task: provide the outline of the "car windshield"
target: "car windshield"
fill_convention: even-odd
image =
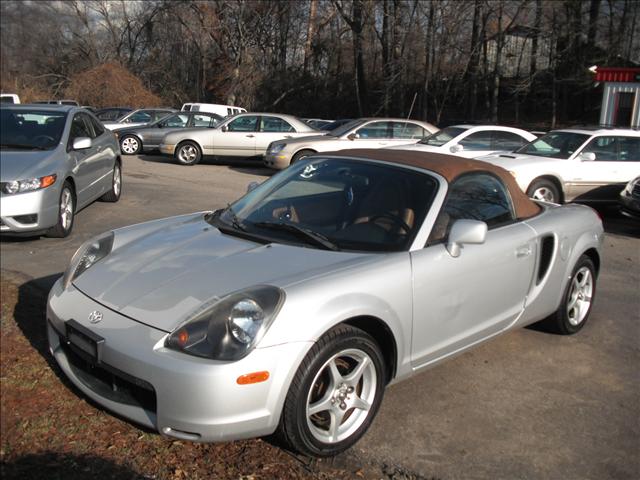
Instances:
[[[0,111],[0,140],[2,149],[39,150],[49,150],[55,148],[60,142],[66,121],[67,113],[60,111],[49,111],[18,109],[3,107]]]
[[[301,244],[314,248],[374,252],[407,251],[430,207],[438,186],[437,180],[431,175],[400,167],[360,160],[314,158],[297,163],[263,183],[226,209],[215,213],[210,221],[224,232],[265,242]]]
[[[463,127],[447,127],[443,129],[422,139],[418,143],[427,145],[432,146],[441,146],[462,133],[469,128]]]
[[[332,136],[339,137],[349,132],[349,131],[362,124],[367,120],[361,119],[357,119],[349,122],[341,126],[330,131],[327,135]]]
[[[582,145],[591,137],[589,135],[580,133],[561,131],[553,131],[517,149],[514,153],[525,154],[543,157],[562,159],[567,159]]]

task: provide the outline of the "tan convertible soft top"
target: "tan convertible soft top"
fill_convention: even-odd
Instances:
[[[438,153],[409,150],[374,149],[354,149],[332,152],[327,152],[315,155],[322,156],[328,155],[333,156],[362,158],[382,161],[424,169],[437,173],[450,182],[462,174],[474,171],[482,171],[491,173],[497,176],[502,180],[509,190],[518,219],[525,219],[534,216],[540,212],[541,208],[534,202],[520,189],[512,175],[504,169],[495,165],[486,162]]]

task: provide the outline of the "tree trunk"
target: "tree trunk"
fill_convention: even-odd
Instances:
[[[311,51],[314,35],[315,37],[315,21],[317,10],[317,0],[311,0],[310,5],[309,12],[309,16],[307,30],[307,35],[305,44],[304,57],[304,73],[308,72],[309,64],[311,59],[312,51]]]

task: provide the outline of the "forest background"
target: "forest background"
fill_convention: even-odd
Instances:
[[[640,62],[640,0],[242,0],[180,1],[160,0],[0,1],[0,86],[3,92],[19,94],[24,102],[52,98],[71,98],[90,106],[179,106],[190,101],[233,104],[255,111],[285,112],[300,116],[332,119],[365,116],[416,117],[443,126],[456,122],[487,122],[546,128],[578,123],[597,123],[602,90],[594,81],[593,67],[639,66]]]

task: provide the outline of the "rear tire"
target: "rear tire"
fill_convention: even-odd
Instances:
[[[385,386],[385,364],[379,346],[372,337],[360,329],[344,324],[335,327],[322,336],[311,349],[301,363],[289,389],[282,412],[278,433],[281,439],[293,449],[305,455],[320,457],[336,455],[355,444],[365,433],[371,424],[381,404]]]
[[[527,194],[531,199],[553,203],[561,203],[561,196],[558,187],[552,181],[542,178],[534,181],[527,190]]]
[[[298,152],[292,157],[291,164],[293,164],[302,159],[308,156],[315,154],[316,152],[312,150],[306,149],[307,150],[302,150]]]
[[[120,163],[116,161],[114,165],[112,180],[111,190],[104,194],[100,199],[106,202],[117,202],[120,198],[122,187],[122,176]]]
[[[132,135],[124,135],[120,140],[120,148],[122,153],[128,155],[133,155],[137,154],[141,151],[142,147],[142,143],[136,136]]]
[[[186,141],[179,144],[176,149],[174,156],[178,163],[182,165],[189,166],[197,164],[202,159],[202,154],[199,146],[194,142],[190,141]]]
[[[76,202],[73,188],[70,182],[65,181],[62,188],[58,204],[59,208],[57,224],[47,232],[46,236],[53,238],[63,238],[68,236],[72,230],[74,222]]]
[[[587,321],[591,312],[596,292],[596,281],[595,268],[591,259],[587,255],[582,255],[579,259],[575,266],[559,307],[557,311],[542,322],[547,329],[559,334],[566,335],[574,334],[581,330]]]

